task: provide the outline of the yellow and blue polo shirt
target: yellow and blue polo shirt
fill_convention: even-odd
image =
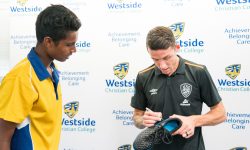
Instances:
[[[58,71],[52,62],[50,67],[51,67],[53,71],[52,76],[50,75],[33,48],[32,48],[27,57],[17,64],[4,78],[1,84],[0,89],[0,118],[4,119],[4,120],[17,123],[18,125],[15,130],[11,143],[11,150],[57,150],[58,148],[60,138],[62,115],[62,103],[61,88],[59,82],[59,76]]]

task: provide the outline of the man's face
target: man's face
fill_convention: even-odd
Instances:
[[[176,49],[174,47],[170,47],[167,49],[151,50],[152,49],[148,48],[148,51],[150,55],[156,66],[160,69],[162,73],[168,75],[166,76],[171,76],[176,70],[178,66],[179,62],[179,58],[176,53]]]
[[[66,38],[62,40],[60,40],[56,45],[53,41],[52,43],[47,52],[48,52],[49,56],[53,59],[55,59],[62,62],[69,58],[69,56],[76,52],[76,49],[75,44],[77,40],[78,36],[78,32],[75,32],[71,31],[73,32],[68,32],[68,34]]]

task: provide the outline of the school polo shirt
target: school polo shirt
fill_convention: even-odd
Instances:
[[[57,150],[59,143],[61,129],[62,111],[62,104],[61,89],[59,83],[59,77],[58,72],[53,63],[50,65],[53,71],[52,78],[46,68],[41,61],[33,48],[32,48],[27,57],[17,64],[4,78],[1,84],[0,89],[0,118],[5,119],[3,120],[14,122],[18,124],[13,135],[11,143],[11,150]]]
[[[137,109],[143,110],[147,107],[154,111],[158,112],[162,112],[164,120],[165,119],[174,114],[186,116],[195,115],[200,115],[202,111],[202,105],[204,102],[207,106],[211,107],[217,104],[222,100],[211,77],[209,73],[204,65],[200,65],[184,59],[178,56],[180,58],[179,65],[175,73],[169,77],[161,73],[161,72],[157,66],[153,65],[142,71],[138,73],[135,86],[135,93],[131,100],[131,106]],[[197,127],[193,136],[187,140],[179,135],[174,136],[174,142],[170,144],[163,144],[155,145],[154,149],[161,150],[165,149],[172,150],[203,150],[205,149],[203,140],[202,135],[201,128]]]

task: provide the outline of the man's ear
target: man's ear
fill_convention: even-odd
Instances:
[[[53,38],[48,37],[47,35],[45,38],[44,36],[44,41],[43,42],[45,46],[45,47],[50,48],[54,45],[54,43],[52,39]]]
[[[180,46],[181,45],[177,44],[175,46],[175,50],[177,53],[180,49]]]
[[[146,48],[148,53],[149,53],[150,49],[148,46],[147,48]]]

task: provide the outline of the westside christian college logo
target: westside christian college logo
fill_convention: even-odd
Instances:
[[[17,0],[17,4],[18,3],[22,6],[24,6],[28,0]]]
[[[80,119],[76,118],[73,117],[78,113],[79,103],[78,101],[72,101],[74,102],[70,102],[64,105],[64,113],[71,119],[65,118],[63,116],[62,123],[62,131],[67,132],[82,132],[91,133],[95,132],[96,121],[88,117],[89,118],[81,117]]]
[[[242,76],[243,80],[238,78],[241,72],[241,64],[232,64],[225,68],[225,74],[231,79],[218,79],[218,85],[219,83],[218,90],[220,91],[224,91],[243,92],[249,92],[250,90],[250,82],[246,77],[244,80],[244,76]]]
[[[204,45],[204,41],[200,40],[197,38],[193,39],[189,38],[188,40],[184,39],[179,39],[183,34],[184,32],[185,24],[184,22],[180,22],[170,25],[169,27],[172,31],[175,37],[177,45],[181,46],[180,47],[180,52],[187,53],[195,53],[199,54],[204,52],[204,48],[203,50]]]
[[[239,64],[235,64],[231,65],[225,68],[226,75],[232,79],[234,80],[240,73],[241,67],[241,65]]]
[[[26,6],[29,1],[27,0],[16,0],[14,5],[9,7],[11,12],[11,13],[18,14],[28,13],[30,14],[34,13],[36,14],[42,11],[43,8],[41,6],[35,5]]]
[[[131,150],[131,146],[132,147],[130,144],[126,144],[124,145],[123,145],[119,147],[118,146],[118,150]]]
[[[129,63],[127,62],[122,62],[124,63],[120,63],[114,66],[113,67],[113,74],[119,79],[106,79],[106,85],[105,92],[110,93],[134,93],[134,91],[135,79],[129,80],[124,78],[127,76],[129,68]]]
[[[184,32],[185,23],[184,22],[181,22],[173,24],[170,26],[169,27],[172,31],[174,35],[176,40],[181,37],[181,36]]]
[[[114,72],[114,76],[115,75],[120,79],[122,80],[127,74],[128,73],[129,63],[121,63],[113,67]]]
[[[75,101],[76,102],[71,102],[64,105],[64,113],[70,118],[72,118],[77,114],[79,106],[79,102]]]

